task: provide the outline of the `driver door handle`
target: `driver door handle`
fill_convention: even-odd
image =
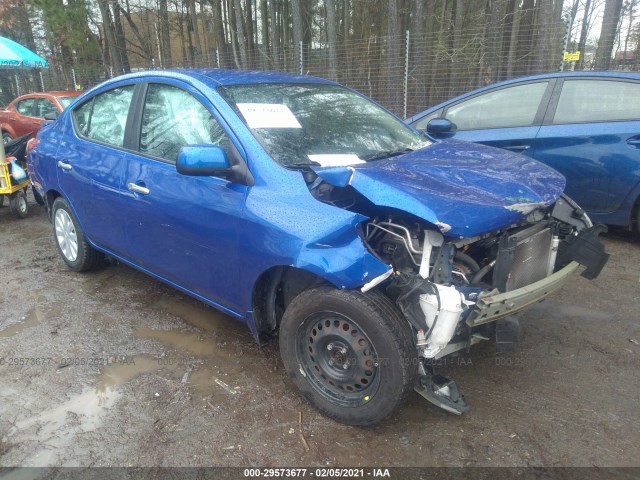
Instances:
[[[147,188],[134,183],[128,183],[128,188],[130,191],[144,195],[148,195],[151,191]]]
[[[70,171],[73,168],[71,164],[65,163],[61,161],[58,161],[57,164],[58,167],[66,171]]]

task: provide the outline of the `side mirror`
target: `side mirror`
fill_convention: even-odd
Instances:
[[[232,171],[231,165],[224,149],[215,145],[194,145],[182,147],[179,153],[176,165],[177,170],[180,174],[192,176],[214,176],[225,177],[229,175]]]
[[[434,118],[427,123],[426,132],[431,135],[436,135],[450,132],[453,128],[453,124],[450,120],[443,118]]]
[[[50,112],[46,114],[45,114],[43,118],[46,120],[53,121],[51,120],[56,120],[58,116],[58,113],[56,112]]]

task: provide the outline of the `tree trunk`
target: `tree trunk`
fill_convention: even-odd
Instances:
[[[414,94],[410,96],[415,107],[422,107],[426,105],[426,89],[427,85],[426,72],[426,56],[424,32],[424,0],[414,0],[413,5],[413,15],[411,33],[412,53],[411,58],[413,69],[413,77],[415,80]]]
[[[337,38],[335,2],[334,0],[325,0],[326,12],[326,18],[327,38],[329,58],[329,70],[328,75],[330,79],[337,80],[337,52],[336,48],[337,44]]]
[[[261,35],[262,53],[262,57],[265,61],[262,62],[261,68],[265,69],[269,69],[269,65],[268,58],[270,48],[269,45],[269,25],[268,4],[267,0],[260,0],[261,26]]]
[[[553,0],[538,0],[538,13],[536,23],[537,30],[536,35],[537,40],[535,48],[535,61],[533,67],[534,73],[541,73],[549,71],[550,67],[550,61],[555,50],[553,43],[555,30],[554,29],[554,11]]]
[[[242,68],[245,69],[249,68],[248,62],[245,35],[244,31],[243,22],[243,15],[241,3],[241,0],[234,0],[234,6],[236,27],[238,43],[238,47],[240,52],[240,56]]]
[[[576,66],[576,69],[581,70],[583,69],[584,65],[585,50],[590,20],[592,4],[592,0],[586,0],[582,21],[580,38],[579,42],[578,49],[580,53],[580,58]]]
[[[196,7],[195,6],[195,0],[187,0],[188,19],[189,29],[192,34],[193,42],[193,48],[192,55],[194,63],[199,66],[198,62],[200,59],[202,52],[202,46],[198,27]]]
[[[169,22],[167,0],[159,0],[159,17],[160,45],[163,61],[163,66],[166,68],[172,68],[172,54],[170,44]]]
[[[246,22],[246,35],[245,39],[246,43],[246,48],[248,59],[248,64],[247,68],[255,69],[255,46],[253,17],[252,4],[252,0],[246,0],[245,6]]]
[[[278,21],[277,17],[276,0],[269,0],[268,4],[270,25],[271,45],[271,60],[272,68],[276,70],[280,70],[280,34]]]
[[[397,0],[389,0],[388,3],[387,56],[387,88],[388,108],[397,113],[401,111],[402,98],[401,51],[401,42],[398,18],[398,7]]]
[[[612,52],[616,34],[618,30],[619,23],[622,6],[622,0],[606,0],[600,36],[596,52],[594,70],[606,70],[610,68]]]
[[[300,69],[304,70],[304,64],[303,66],[301,57],[302,51],[300,47],[303,40],[303,25],[301,4],[301,0],[291,0],[291,8],[293,27],[293,38],[296,70]]]
[[[531,72],[531,68],[533,64],[534,50],[534,0],[524,0],[522,6],[522,10],[518,35],[518,42],[517,53],[513,70],[514,75],[525,75]]]
[[[227,49],[225,33],[223,21],[222,6],[221,0],[209,0],[213,9],[213,27],[215,32],[217,55],[218,53],[218,59],[221,64],[217,65],[221,68],[227,68],[226,57]]]
[[[126,73],[130,72],[130,67],[127,50],[126,40],[120,17],[121,8],[118,2],[114,0],[113,5],[113,14],[114,22],[113,22],[116,35],[116,42],[122,65],[122,70]]]
[[[109,10],[108,0],[99,0],[98,4],[103,22],[103,29],[109,54],[110,65],[118,75],[123,73],[123,68],[117,45],[114,26],[110,9]]]

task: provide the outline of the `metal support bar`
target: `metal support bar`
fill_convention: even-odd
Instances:
[[[409,61],[410,43],[410,34],[409,30],[406,31],[405,46],[405,60],[404,71],[403,94],[403,118],[406,119],[407,117],[408,90]]]

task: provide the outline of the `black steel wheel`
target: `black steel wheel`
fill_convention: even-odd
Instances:
[[[282,359],[288,374],[304,396],[323,413],[341,422],[353,425],[372,425],[382,420],[392,413],[412,390],[417,373],[417,355],[411,329],[401,314],[386,296],[378,292],[363,293],[357,290],[341,290],[331,287],[320,287],[305,291],[296,297],[286,309],[280,327],[280,347]]]
[[[19,190],[10,195],[9,202],[11,212],[15,217],[19,219],[25,219],[28,215],[28,207],[27,198],[23,190]]]
[[[14,139],[13,138],[8,132],[7,132],[2,131],[2,138],[4,145]]]

